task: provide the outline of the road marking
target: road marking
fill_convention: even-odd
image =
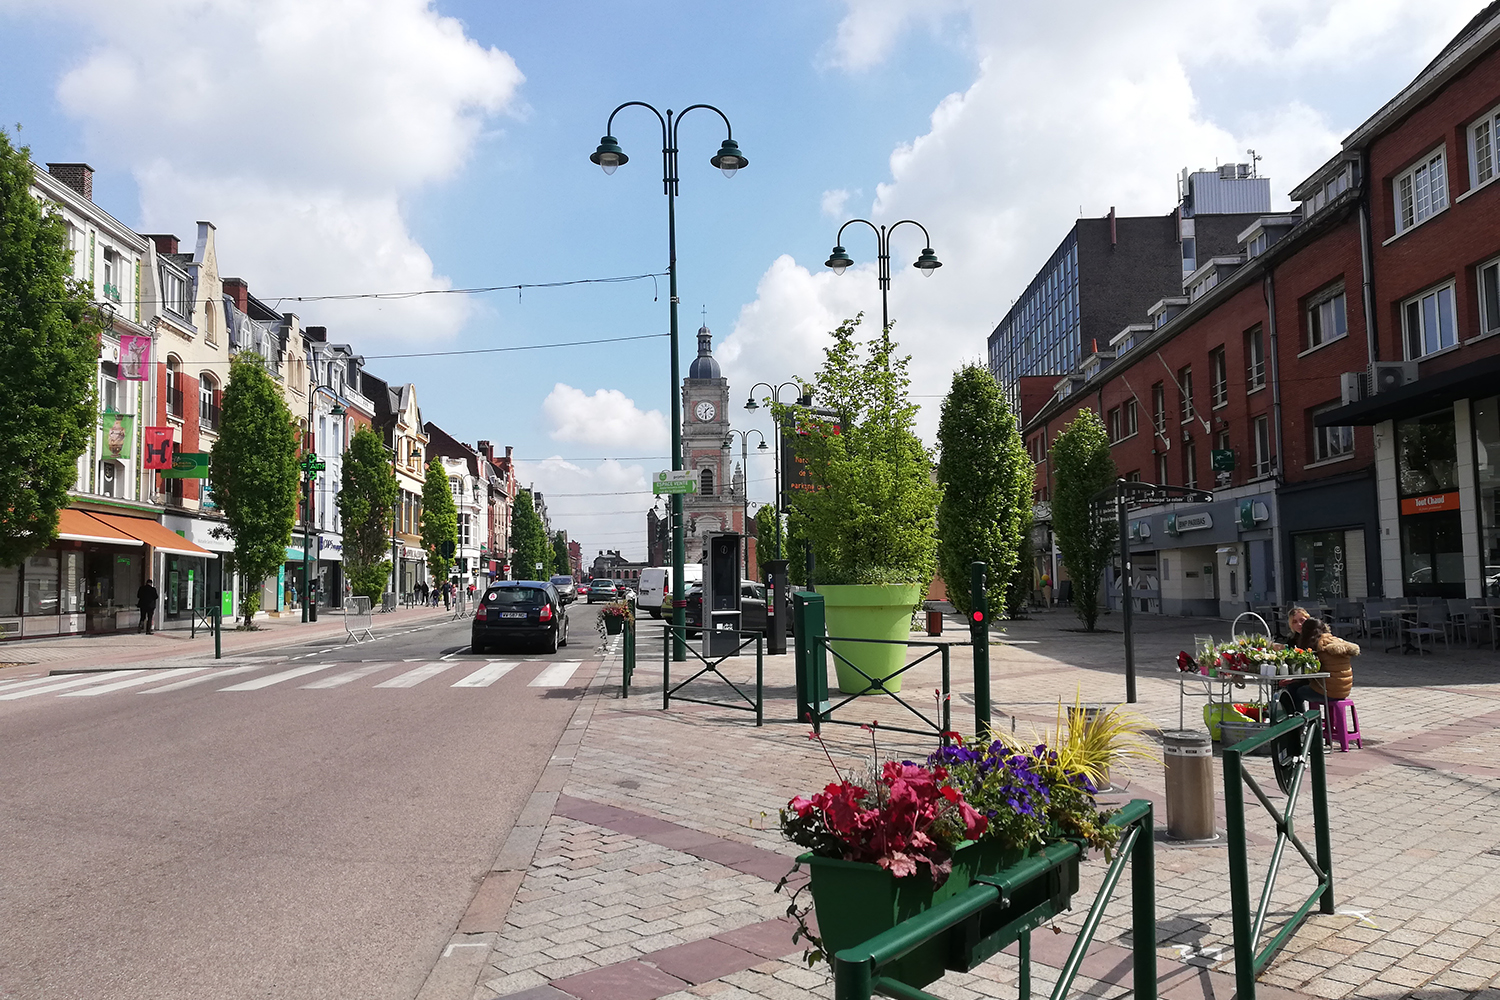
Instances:
[[[215,669],[213,673],[176,682],[160,687],[138,692],[138,694],[153,694],[179,690],[187,687],[262,668],[261,664],[248,665],[224,669]]]
[[[330,668],[334,664],[317,664],[295,668],[227,687],[219,689],[220,692],[234,692],[259,690],[292,679]]]
[[[393,664],[386,662],[379,662],[318,680],[300,687],[304,689],[320,690],[334,688],[368,676],[376,672],[390,668]]]
[[[207,668],[199,667],[169,669],[158,672],[153,671],[149,675],[128,678],[100,686],[78,691],[66,692],[59,697],[69,697],[94,696],[148,683],[200,672]]]
[[[451,668],[454,663],[434,662],[414,669],[376,685],[377,688],[407,688],[415,686],[428,679]]]
[[[30,678],[7,681],[0,685],[0,690],[14,691],[29,686],[57,682],[59,675],[44,675]]]
[[[443,958],[451,957],[452,953],[455,948],[488,948],[492,946],[486,942],[479,942],[477,943],[453,943],[448,945],[444,951]]]
[[[451,687],[487,687],[504,677],[519,664],[515,662],[492,662],[455,683]]]
[[[61,682],[0,694],[0,700],[14,700],[35,695],[56,692],[86,685],[108,681],[115,672],[100,672],[85,675]]]
[[[527,687],[561,687],[566,685],[579,666],[579,662],[557,662],[547,667],[532,680],[528,683]]]

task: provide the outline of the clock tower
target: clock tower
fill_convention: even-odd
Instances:
[[[712,354],[711,333],[706,325],[697,330],[698,354],[691,364],[682,386],[684,423],[682,430],[684,465],[698,479],[698,493],[684,496],[684,536],[687,542],[687,559],[691,562],[702,561],[703,539],[706,534],[719,531],[736,531],[744,534],[743,513],[744,470],[731,465],[730,450],[725,443],[729,428],[729,386]]]

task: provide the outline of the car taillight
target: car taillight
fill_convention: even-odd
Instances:
[[[477,608],[474,617],[476,621],[483,621],[487,620],[487,609],[482,606]]]
[[[539,620],[542,622],[548,622],[552,620],[553,616],[553,611],[550,604],[544,604],[540,611]]]

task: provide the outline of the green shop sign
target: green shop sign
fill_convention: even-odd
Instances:
[[[169,469],[161,470],[161,475],[166,478],[193,479],[205,479],[209,477],[210,459],[209,453],[193,453],[177,452],[173,458],[173,466]]]

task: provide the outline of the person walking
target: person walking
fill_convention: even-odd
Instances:
[[[140,614],[138,632],[144,632],[150,634],[154,632],[154,617],[159,599],[159,593],[149,578],[138,590],[137,597],[137,604]]]
[[[452,583],[445,581],[442,585],[442,595],[444,608],[447,609],[451,608]]]

